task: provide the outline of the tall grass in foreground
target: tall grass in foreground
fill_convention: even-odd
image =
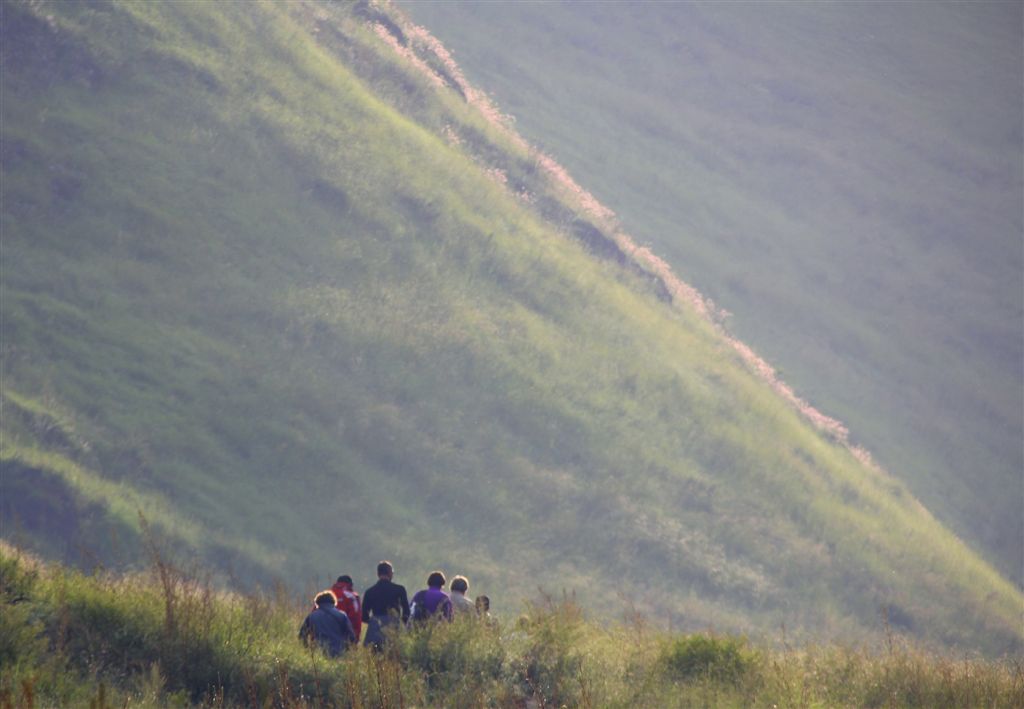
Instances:
[[[995,661],[938,656],[894,640],[880,651],[839,646],[773,649],[753,647],[742,638],[711,635],[677,635],[653,629],[638,620],[623,622],[611,608],[606,616],[588,619],[570,597],[542,597],[516,618],[436,624],[398,634],[387,652],[378,655],[359,647],[337,661],[301,646],[295,634],[307,607],[303,600],[252,589],[217,591],[197,573],[184,571],[156,555],[150,569],[130,576],[90,575],[42,564],[5,545],[0,553],[0,707],[68,706],[349,707],[493,706],[580,707],[685,706],[1024,707],[1024,667],[1020,658]]]

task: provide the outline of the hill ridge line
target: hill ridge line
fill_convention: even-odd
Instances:
[[[389,0],[363,0],[361,15],[374,34],[400,58],[426,78],[433,90],[453,90],[492,126],[526,153],[568,200],[583,214],[592,220],[604,239],[611,242],[625,261],[658,281],[675,307],[688,306],[717,333],[739,358],[749,371],[764,382],[805,420],[828,439],[844,447],[862,464],[878,473],[889,474],[864,446],[851,441],[849,428],[841,421],[824,413],[796,393],[792,387],[778,376],[777,370],[751,347],[729,332],[726,323],[731,314],[674,273],[669,263],[654,253],[649,246],[638,244],[622,227],[615,212],[580,185],[560,163],[522,137],[514,127],[514,117],[502,112],[487,93],[476,88],[468,80],[444,44],[424,27],[415,23]],[[529,195],[513,192],[504,179],[504,172],[498,167],[485,168],[486,173],[523,201],[530,202]],[[429,52],[444,68],[436,69],[417,53],[417,49]],[[447,136],[449,144],[459,142],[455,136]]]

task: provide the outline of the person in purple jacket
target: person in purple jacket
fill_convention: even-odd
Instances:
[[[434,571],[429,576],[427,582],[428,588],[417,592],[413,597],[411,607],[412,618],[417,621],[432,618],[441,618],[451,622],[453,612],[451,599],[448,594],[442,589],[447,581],[442,571]]]

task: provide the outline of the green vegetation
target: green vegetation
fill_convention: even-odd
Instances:
[[[743,643],[735,638],[722,639],[704,635],[695,635],[677,639],[665,653],[665,661],[671,672],[681,679],[691,679],[695,677],[707,677],[719,682],[734,682],[749,671],[754,659],[744,651]]]
[[[1019,662],[934,655],[899,641],[873,650],[852,647],[758,648],[738,637],[708,634],[674,635],[605,615],[588,618],[570,598],[538,600],[516,618],[437,624],[399,634],[387,653],[377,656],[361,647],[334,661],[301,645],[296,634],[307,606],[294,598],[245,589],[224,594],[157,556],[151,570],[128,578],[104,574],[87,575],[34,561],[6,546],[0,552],[0,706],[272,706],[285,707],[524,706],[635,707],[739,706],[892,707],[1015,707],[1024,702],[1024,669]]]
[[[446,67],[440,55],[411,50],[400,17],[367,3],[4,2],[0,36],[3,55],[2,359],[0,508],[3,538],[85,567],[135,568],[146,556],[145,527],[209,567],[218,585],[242,582],[244,594],[284,578],[290,591],[346,571],[364,588],[376,560],[391,557],[406,580],[437,566],[471,575],[475,587],[508,607],[544,588],[575,590],[582,606],[600,611],[620,588],[640,612],[683,631],[712,627],[764,640],[784,625],[793,639],[878,640],[886,613],[893,633],[937,646],[966,646],[994,655],[1021,650],[1021,593],[930,515],[904,485],[815,428],[749,368],[718,329],[683,302],[667,303],[664,283],[623,257],[581,196],[452,81],[442,88],[419,64]],[[184,637],[198,655],[164,657],[161,641],[85,652],[99,663],[141,652],[163,672],[233,673],[230,647],[197,637],[209,620],[199,615]],[[219,683],[204,675],[197,685],[174,680],[195,701]],[[261,683],[276,678],[273,649],[263,649]]]
[[[444,40],[472,79],[492,92],[523,134],[563,161],[610,208],[639,242],[650,243],[682,277],[734,314],[729,327],[784,372],[786,380],[823,411],[844,421],[859,440],[937,516],[993,561],[1019,585],[1024,582],[1022,562],[1024,471],[1024,333],[1023,173],[1019,157],[1024,149],[1024,69],[1021,62],[1020,3],[698,3],[501,3],[467,2],[400,2],[405,10]]]

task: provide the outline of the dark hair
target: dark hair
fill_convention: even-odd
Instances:
[[[319,606],[324,604],[329,603],[333,606],[337,603],[337,596],[330,590],[324,590],[317,594],[314,600],[315,605]]]
[[[377,573],[378,577],[385,576],[393,574],[393,567],[390,561],[380,561],[377,566]]]
[[[479,611],[484,612],[489,611],[490,603],[490,598],[486,595],[480,595],[476,597],[476,605]]]
[[[434,571],[429,576],[427,581],[428,587],[435,588],[440,588],[444,586],[446,582],[446,579],[442,571]]]
[[[353,581],[350,575],[345,574],[338,577],[336,583],[342,583],[353,584]]]
[[[459,575],[452,579],[450,586],[451,590],[463,593],[467,592],[469,587],[468,579],[465,576]]]

